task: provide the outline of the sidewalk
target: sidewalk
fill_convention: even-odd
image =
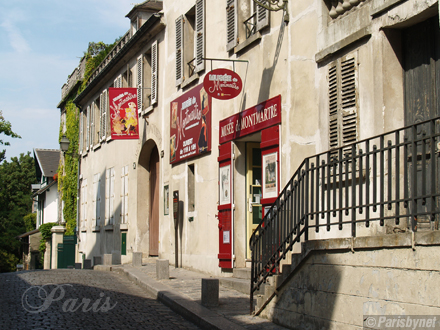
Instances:
[[[111,266],[111,270],[119,272],[126,275],[127,277],[146,290],[164,304],[172,309],[203,329],[253,329],[281,330],[286,328],[276,325],[265,319],[249,315],[249,295],[224,287],[220,284],[219,293],[219,306],[207,308],[201,305],[201,279],[211,277],[208,275],[172,266],[169,267],[170,280],[156,280],[156,266],[155,259],[149,259],[145,264],[145,258],[142,267],[134,267],[130,264],[115,266]],[[95,270],[110,270],[108,266],[95,266]]]

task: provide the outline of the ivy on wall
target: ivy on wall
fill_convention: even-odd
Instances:
[[[66,131],[63,133],[63,121],[60,125],[59,143],[64,133],[70,142],[68,151],[64,154],[64,164],[61,159],[58,170],[58,189],[61,193],[62,199],[64,205],[63,210],[63,216],[66,223],[66,230],[65,235],[72,235],[75,233],[76,223],[78,187],[77,188],[78,174],[79,128],[79,110],[72,101],[87,87],[87,82],[93,72],[116,44],[118,41],[117,39],[114,44],[108,45],[102,42],[94,43],[89,43],[88,50],[84,55],[86,60],[84,78],[77,92],[69,95],[65,102],[65,121]]]

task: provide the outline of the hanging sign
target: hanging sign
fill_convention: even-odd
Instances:
[[[211,150],[211,99],[201,84],[178,98],[171,102],[170,107],[170,163],[173,164],[185,159],[191,158],[207,152]]]
[[[221,144],[235,139],[281,123],[281,94],[257,105],[220,121],[219,134],[219,143]]]
[[[138,117],[137,104],[137,88],[109,88],[109,104],[110,116],[111,138],[114,139],[139,139]]]
[[[232,99],[239,95],[242,89],[242,81],[239,75],[233,71],[226,69],[221,68],[210,71],[206,74],[204,80],[203,84],[208,94],[214,98],[224,100]]]

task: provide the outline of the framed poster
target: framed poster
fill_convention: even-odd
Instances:
[[[219,179],[220,185],[219,189],[220,197],[220,205],[224,205],[229,204],[231,203],[230,184],[231,180],[230,179],[230,165],[228,165],[219,168]]]
[[[111,138],[115,140],[118,139],[139,139],[137,99],[137,88],[109,88],[108,92],[109,98],[109,110],[110,118]]]
[[[165,185],[164,188],[164,215],[169,215],[169,185]]]
[[[274,152],[269,154],[263,155],[263,198],[276,198],[278,190],[277,183],[278,174],[277,171],[277,164],[278,152]]]

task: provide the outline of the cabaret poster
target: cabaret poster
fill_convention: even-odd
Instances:
[[[170,107],[170,163],[173,164],[211,151],[211,99],[201,84],[171,102]]]
[[[138,139],[139,137],[138,115],[137,104],[137,88],[109,88],[109,104],[110,116],[111,138],[114,139]]]

